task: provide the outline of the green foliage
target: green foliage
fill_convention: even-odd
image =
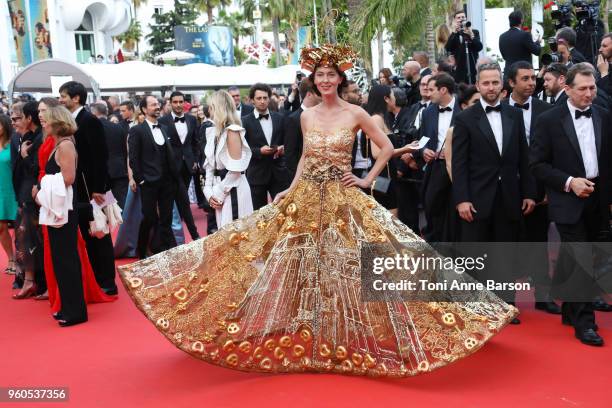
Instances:
[[[152,53],[155,55],[174,49],[174,27],[182,25],[193,25],[198,17],[198,13],[193,7],[188,0],[174,0],[174,9],[165,13],[153,15],[154,23],[148,25],[151,29],[151,33],[145,36],[152,48]]]

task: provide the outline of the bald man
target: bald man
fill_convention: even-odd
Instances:
[[[407,107],[412,105],[420,100],[420,96],[419,87],[421,79],[421,66],[419,62],[412,60],[405,63],[402,70],[402,74],[406,81],[406,85]]]

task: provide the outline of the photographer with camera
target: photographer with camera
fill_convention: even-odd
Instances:
[[[582,53],[586,61],[594,65],[596,64],[598,53],[598,48],[605,32],[603,21],[599,18],[600,2],[597,0],[586,1],[574,0],[573,3],[577,24],[575,25],[576,37],[575,47]]]
[[[466,21],[466,16],[465,11],[461,10],[454,13],[453,28],[453,32],[449,37],[445,46],[445,50],[454,56],[456,63],[455,80],[459,83],[463,82],[471,84],[475,83],[476,75],[476,62],[478,58],[478,53],[484,48],[480,38],[479,30],[472,30],[470,21]]]
[[[558,30],[555,37],[558,45],[564,43],[568,47],[571,57],[569,60],[573,64],[577,64],[583,62],[587,62],[587,60],[581,51],[576,48],[577,35],[575,30],[569,27],[564,27]]]
[[[531,62],[531,55],[539,56],[541,51],[540,42],[541,38],[537,38],[534,42],[530,33],[522,30],[523,19],[523,15],[520,10],[516,10],[509,14],[510,29],[499,37],[499,46],[501,54],[505,61],[504,77],[507,77],[508,70],[515,62],[522,61]]]
[[[283,107],[286,112],[292,112],[296,111],[300,109],[301,103],[299,92],[299,85],[304,76],[304,75],[300,70],[296,74],[296,78],[294,82],[291,86],[291,92],[284,102]]]

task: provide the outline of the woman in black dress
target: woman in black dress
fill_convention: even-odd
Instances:
[[[87,321],[87,312],[84,295],[80,261],[77,248],[78,221],[76,211],[69,210],[67,222],[60,227],[48,227],[50,248],[45,247],[45,251],[50,249],[55,276],[61,299],[61,309],[55,316],[61,326],[69,326],[82,323]],[[72,204],[75,209],[76,197],[75,185],[77,156],[73,135],[76,130],[76,124],[69,111],[62,106],[50,107],[44,114],[43,126],[48,137],[53,137],[56,146],[50,155],[45,168],[45,177],[53,175],[61,172],[66,188],[73,188],[73,195]]]

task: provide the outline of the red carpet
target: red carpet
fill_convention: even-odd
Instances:
[[[609,389],[612,369],[612,314],[596,314],[600,332],[608,342],[602,349],[585,346],[574,339],[572,329],[560,324],[560,318],[533,310],[530,304],[520,305],[522,325],[510,326],[473,356],[430,374],[399,380],[386,380],[318,374],[288,375],[266,375],[237,372],[206,364],[174,348],[137,310],[122,290],[118,301],[110,304],[97,304],[89,307],[89,323],[61,329],[50,316],[48,303],[29,300],[18,301],[11,299],[12,276],[2,275],[0,279],[0,307],[2,319],[0,334],[0,387],[37,386],[67,386],[71,400],[67,403],[0,403],[0,407],[140,407],[334,407],[550,407],[579,407],[610,406],[611,396]],[[205,231],[202,213],[194,209],[201,231]],[[2,256],[0,266],[5,267],[6,259]]]

